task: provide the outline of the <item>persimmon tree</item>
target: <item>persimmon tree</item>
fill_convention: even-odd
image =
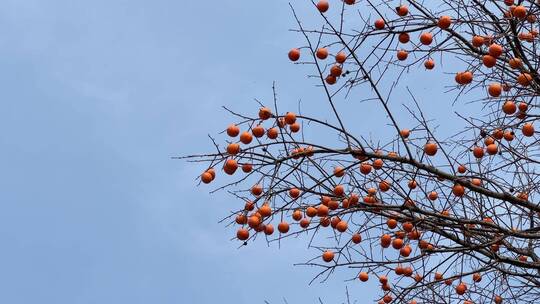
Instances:
[[[238,207],[225,220],[236,226],[235,235],[240,242],[275,241],[290,237],[305,238],[313,253],[305,264],[320,266],[319,277],[329,276],[337,267],[349,268],[358,281],[379,280],[381,288],[377,303],[538,303],[540,299],[540,206],[538,202],[540,149],[535,124],[538,119],[540,87],[537,18],[540,8],[538,2],[506,0],[438,0],[434,1],[320,0],[298,4],[311,6],[312,18],[318,18],[319,28],[306,28],[291,4],[291,8],[299,40],[287,55],[290,62],[311,66],[320,93],[331,110],[333,120],[281,110],[276,98],[246,113],[228,110],[234,120],[217,139],[213,138],[214,152],[181,157],[204,166],[200,179],[205,185],[214,182],[218,175],[233,176],[215,190],[225,189],[239,201]],[[421,101],[413,100],[417,106],[397,109],[392,102],[392,88],[421,68],[438,74],[438,64],[444,60],[452,60],[453,75],[441,75],[449,88],[441,102],[452,104],[467,96],[480,96],[474,100],[480,110],[472,117],[459,116],[462,123],[460,137],[440,138],[430,122],[429,113],[422,112]],[[365,98],[377,103],[388,119],[375,128],[391,126],[394,136],[372,141],[350,131],[335,104],[354,90],[361,90]],[[306,127],[335,134],[335,143],[303,136]],[[414,119],[415,125],[398,125],[397,111]]]

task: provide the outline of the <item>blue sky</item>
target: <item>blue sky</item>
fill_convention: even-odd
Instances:
[[[172,160],[171,156],[206,151],[212,148],[205,134],[220,132],[230,121],[220,106],[226,105],[239,110],[255,111],[257,106],[252,99],[270,100],[272,80],[278,83],[280,104],[295,109],[298,101],[313,103],[313,112],[328,113],[318,91],[306,77],[310,69],[293,65],[285,59],[288,48],[303,44],[301,36],[287,31],[294,23],[286,1],[141,1],[71,1],[5,0],[0,11],[0,168],[0,287],[0,303],[262,303],[265,299],[272,303],[314,303],[319,296],[329,304],[345,300],[345,286],[349,286],[352,296],[363,300],[372,293],[367,286],[345,281],[355,273],[340,271],[325,284],[307,285],[317,270],[291,266],[316,254],[306,250],[306,242],[285,241],[280,248],[260,243],[238,251],[236,242],[229,240],[235,232],[216,222],[235,207],[233,198],[223,193],[210,195],[207,188],[195,188],[200,166]],[[354,127],[365,128],[355,112],[348,112]],[[297,5],[301,14],[308,15],[309,6]],[[428,108],[443,112],[440,106],[427,104]],[[371,135],[378,136],[382,131],[373,128]],[[423,87],[423,95],[431,92]],[[368,107],[361,111],[376,111]]]

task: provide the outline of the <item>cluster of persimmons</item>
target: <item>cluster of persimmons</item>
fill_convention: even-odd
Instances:
[[[330,148],[319,142],[309,142],[300,136],[304,127],[311,123],[339,131],[346,138],[352,137],[342,127],[291,112],[278,113],[272,108],[263,105],[254,116],[242,116],[242,121],[226,127],[227,145],[217,153],[202,155],[210,164],[200,176],[202,183],[211,184],[219,173],[239,178],[226,186],[237,188],[252,179],[257,181],[234,195],[243,200],[243,208],[233,213],[237,239],[245,243],[258,237],[279,239],[308,232],[331,231],[340,246],[320,246],[319,263],[330,270],[341,265],[352,265],[356,262],[349,251],[370,253],[361,255],[367,260],[357,275],[358,281],[379,280],[382,292],[379,303],[501,303],[530,303],[532,295],[512,285],[521,281],[521,288],[539,281],[540,262],[535,252],[540,240],[533,228],[537,227],[540,208],[529,200],[535,188],[529,184],[535,173],[521,165],[515,172],[505,171],[497,177],[502,180],[525,176],[530,179],[508,192],[487,176],[517,163],[537,163],[534,157],[525,151],[536,146],[534,109],[539,86],[536,53],[527,51],[536,43],[538,33],[533,26],[537,21],[536,14],[540,9],[535,2],[493,1],[497,9],[490,10],[490,26],[501,31],[486,34],[489,27],[480,20],[465,16],[449,2],[442,2],[448,7],[439,15],[430,14],[430,9],[413,1],[397,5],[390,16],[381,14],[378,6],[368,5],[379,16],[364,28],[361,38],[385,35],[397,38],[397,43],[383,52],[396,54],[389,64],[405,64],[416,51],[426,70],[435,70],[436,60],[431,55],[439,51],[449,56],[454,52],[447,41],[454,41],[460,55],[470,56],[471,62],[466,70],[455,71],[455,88],[478,87],[488,102],[497,104],[497,112],[489,114],[498,118],[499,124],[476,126],[479,136],[466,144],[454,145],[451,150],[459,150],[460,163],[431,133],[414,140],[415,128],[396,128],[394,143],[402,147],[400,151],[349,143],[343,148]],[[342,43],[292,48],[288,53],[289,61],[314,63],[321,68],[321,84],[330,87],[347,78],[346,70],[358,69],[364,80],[371,77],[357,53],[363,49],[346,44],[339,31],[332,33]],[[320,1],[312,3],[331,28],[328,15],[334,8],[340,12],[360,5],[360,0]],[[438,272],[437,256],[454,263],[473,260],[467,269]],[[459,3],[469,6],[469,11],[489,9],[490,3],[479,4],[474,1]],[[447,159],[451,164],[443,169],[434,165],[437,158]],[[453,290],[445,298],[435,286]],[[495,167],[494,159],[504,153],[513,157],[501,159]],[[421,291],[429,290],[432,302],[421,292],[413,293],[415,288]],[[411,51],[404,50],[417,37]],[[372,255],[375,251],[380,252],[377,259]],[[354,219],[360,213],[363,220]],[[397,285],[392,286],[392,276]]]

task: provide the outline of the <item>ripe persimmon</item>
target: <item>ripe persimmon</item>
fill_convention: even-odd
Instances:
[[[527,123],[522,126],[522,132],[524,136],[529,137],[533,136],[534,134],[534,127],[532,123]]]
[[[242,170],[244,173],[248,173],[252,171],[253,167],[252,164],[248,163],[246,163],[242,165]]]
[[[520,112],[526,112],[528,109],[528,105],[525,103],[523,102],[521,102],[518,104],[518,108]]]
[[[482,185],[482,181],[481,180],[477,178],[473,178],[471,181],[472,184],[479,187]]]
[[[244,214],[240,214],[236,216],[235,221],[238,224],[243,225],[247,223],[247,218]]]
[[[316,57],[319,59],[323,60],[327,58],[328,56],[328,50],[325,48],[318,48],[316,52]]]
[[[260,125],[258,125],[252,129],[252,134],[257,138],[261,138],[265,133],[265,129]]]
[[[249,232],[248,230],[244,228],[240,228],[237,232],[237,238],[240,240],[244,241],[248,239],[249,237]]]
[[[381,159],[375,159],[372,164],[373,168],[377,170],[382,168],[384,164],[383,160]]]
[[[410,222],[406,222],[401,226],[403,227],[403,230],[407,231],[405,232],[410,232],[414,229],[414,225]]]
[[[342,64],[346,61],[347,55],[343,52],[338,52],[340,53],[336,54],[335,58],[336,62]]]
[[[488,51],[489,55],[493,56],[493,57],[497,58],[501,56],[503,52],[503,49],[501,45],[493,43],[489,46]]]
[[[420,35],[420,42],[425,45],[429,45],[431,44],[433,40],[433,36],[432,34],[428,32],[425,32]]]
[[[326,206],[321,204],[317,208],[317,215],[320,217],[324,217],[328,216],[329,210],[330,209]]]
[[[253,138],[252,134],[246,131],[244,131],[240,136],[240,141],[244,144],[250,144]]]
[[[228,145],[226,149],[227,153],[231,155],[235,155],[239,153],[240,151],[240,145],[237,143],[232,143]]]
[[[244,210],[249,211],[253,211],[255,207],[255,206],[254,202],[250,201],[248,201],[245,203]]]
[[[238,167],[236,160],[232,159],[228,159],[225,163],[223,168],[225,173],[229,175],[230,175],[234,174]]]
[[[435,191],[431,191],[428,195],[428,199],[433,201],[437,199],[438,197],[438,193]]]
[[[518,75],[517,80],[518,83],[523,86],[529,86],[532,81],[532,76],[528,73],[520,73],[522,74]]]
[[[292,188],[289,190],[289,194],[291,198],[298,198],[300,194],[300,190],[296,188]]]
[[[452,22],[452,20],[450,16],[441,16],[438,21],[438,27],[442,29],[448,29],[450,26]]]
[[[427,142],[424,147],[424,151],[427,155],[432,156],[434,156],[437,152],[438,147],[436,143],[434,142]]]
[[[327,12],[329,8],[329,4],[327,0],[320,0],[316,5],[317,9],[322,13]]]
[[[278,224],[278,230],[279,232],[284,234],[288,232],[289,230],[289,224],[286,222],[283,221]]]
[[[292,61],[296,61],[300,59],[300,54],[301,54],[299,49],[297,48],[292,48],[288,53],[288,58]]]
[[[504,132],[504,139],[508,141],[512,141],[514,138],[514,132],[510,131],[508,131],[508,130]]]
[[[473,45],[473,46],[477,47],[481,47],[484,43],[484,38],[480,36],[476,35],[477,36],[473,36],[472,41],[471,41]]]
[[[510,115],[515,113],[517,109],[516,105],[513,101],[509,100],[508,100],[503,104],[502,109],[505,114]]]
[[[460,285],[457,285],[456,289],[456,293],[459,295],[463,295],[467,290],[467,288],[466,284],[462,283],[458,284]]]
[[[495,144],[491,144],[486,147],[486,152],[487,150],[488,154],[493,155],[497,154],[498,150],[498,146]]]
[[[457,184],[456,182],[452,188],[452,193],[456,196],[460,197],[464,195],[465,191],[465,189],[461,184]]]
[[[410,37],[408,33],[403,32],[398,35],[398,38],[399,42],[404,44],[409,42],[410,41]]]
[[[236,137],[240,133],[240,129],[234,124],[230,124],[232,125],[229,125],[226,131],[228,136],[232,137]]]
[[[342,69],[340,65],[336,64],[332,66],[330,70],[330,75],[337,77],[341,76],[342,72]]]
[[[258,184],[254,185],[251,189],[251,193],[256,196],[260,196],[262,194],[263,190],[262,186]]]
[[[407,15],[409,11],[407,6],[406,5],[402,5],[397,7],[396,8],[396,13],[400,16],[405,16]]]
[[[500,83],[491,83],[488,87],[488,91],[489,95],[493,97],[497,97],[501,95],[502,91],[502,87]]]
[[[335,228],[337,230],[340,232],[345,232],[347,230],[348,226],[347,222],[342,220],[338,222]]]
[[[431,70],[435,67],[435,63],[433,59],[429,59],[424,62],[424,67],[429,70]]]
[[[266,224],[264,228],[264,233],[267,235],[272,235],[274,232],[274,228],[272,224]]]
[[[476,146],[473,149],[473,154],[475,157],[475,158],[479,159],[483,157],[484,155],[484,151],[482,147]]]
[[[301,220],[303,216],[301,211],[297,209],[293,211],[292,217],[295,221],[299,221]]]
[[[523,6],[519,5],[514,8],[512,12],[513,16],[517,17],[515,18],[524,19],[527,15],[527,9]]]
[[[389,181],[384,180],[379,183],[379,189],[383,192],[385,192],[389,190],[391,185]]]
[[[485,55],[482,57],[482,61],[483,63],[486,67],[491,68],[495,66],[497,61],[498,60],[494,57],[490,55]]]
[[[359,277],[359,279],[363,282],[364,282],[368,281],[369,277],[369,275],[365,272],[360,272]]]
[[[317,208],[311,206],[306,209],[306,215],[309,217],[314,217],[316,216],[318,212]]]
[[[408,52],[404,50],[401,50],[397,52],[397,59],[401,61],[402,61],[406,60],[408,56]]]
[[[323,261],[327,262],[331,262],[334,258],[334,253],[331,251],[325,251],[322,255],[322,257]]]
[[[508,63],[509,63],[509,66],[513,69],[518,69],[522,67],[522,63],[521,59],[517,58],[511,58]]]
[[[384,248],[388,248],[392,242],[392,239],[390,235],[386,234],[385,234],[381,236],[381,246]]]
[[[371,172],[372,168],[372,167],[369,163],[365,162],[363,162],[360,166],[360,172],[365,175],[369,174]]]
[[[277,128],[269,128],[268,130],[267,128],[266,134],[269,139],[276,139],[278,137],[279,133]]]
[[[339,177],[343,177],[345,174],[346,173],[343,167],[339,166],[337,166],[336,168],[335,166],[333,173],[334,171],[334,176]]]
[[[333,190],[334,195],[338,196],[339,197],[343,196],[345,191],[343,185],[336,185]]]
[[[387,225],[389,229],[395,229],[397,226],[397,220],[393,219],[388,219],[387,221]]]
[[[287,112],[284,118],[284,120],[286,124],[291,125],[295,123],[297,118],[295,113],[291,112]]]
[[[322,217],[319,222],[322,227],[328,227],[331,223],[331,222],[329,218],[330,217]]]
[[[209,173],[210,173],[212,177],[212,180],[215,179],[216,175],[215,169],[213,168],[209,168],[209,169],[205,171]]]
[[[259,110],[258,115],[261,120],[266,120],[272,117],[272,112],[269,108],[265,107],[261,107]]]
[[[376,29],[380,30],[384,29],[385,25],[385,21],[382,19],[377,19],[374,24]]]
[[[362,239],[360,234],[356,233],[352,235],[351,240],[354,244],[358,244],[360,243]]]
[[[337,82],[337,78],[336,77],[332,75],[329,75],[325,78],[325,82],[330,85],[332,85],[336,83]]]
[[[404,257],[409,257],[412,251],[411,247],[407,245],[403,247],[400,250],[400,255]],[[412,271],[410,273],[412,276]]]
[[[206,184],[208,184],[213,181],[214,177],[213,179],[212,174],[207,171],[206,171],[201,174],[201,181]]]
[[[300,124],[297,122],[296,122],[292,124],[291,123],[290,128],[291,132],[295,133],[300,131]]]
[[[397,250],[397,249],[401,249],[402,248],[404,243],[402,239],[398,238],[395,238],[392,242],[392,247]]]
[[[472,72],[468,71],[467,71],[460,73],[460,78],[463,84],[467,84],[471,83],[473,79],[473,75]]]

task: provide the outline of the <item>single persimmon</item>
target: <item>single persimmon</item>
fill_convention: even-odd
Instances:
[[[243,144],[247,144],[246,145],[251,143],[253,138],[252,134],[246,131],[244,131],[240,136],[240,140]]]
[[[461,184],[457,184],[456,182],[452,188],[452,193],[456,196],[460,197],[464,195],[465,191],[465,189]]]
[[[237,238],[244,241],[248,239],[249,237],[249,232],[248,230],[244,228],[240,228],[237,232]]]
[[[325,48],[320,48],[316,50],[316,57],[319,59],[323,60],[327,58],[328,56],[328,50]]]
[[[329,2],[326,0],[320,0],[316,5],[317,9],[322,13],[327,12],[329,8]]]
[[[434,156],[437,152],[437,148],[438,150],[437,144],[434,142],[427,142],[424,147],[424,151],[427,155],[432,156]]]
[[[451,26],[452,20],[450,16],[441,16],[438,21],[438,27],[442,29],[447,29]]]
[[[207,171],[206,171],[201,174],[201,181],[206,184],[208,184],[213,181],[214,177],[213,179],[212,174]]]
[[[322,255],[322,257],[323,261],[327,262],[331,262],[334,258],[334,253],[331,251],[325,251]]]
[[[230,124],[232,125],[229,125],[226,131],[228,136],[232,137],[236,137],[240,133],[240,129],[234,124]]]
[[[340,53],[336,54],[335,59],[337,63],[343,64],[346,60],[347,56],[345,52],[338,52]]]
[[[425,45],[429,45],[431,44],[433,40],[433,36],[432,34],[428,32],[425,32],[420,35],[420,42]]]
[[[300,54],[301,54],[299,49],[297,48],[292,48],[288,53],[288,57],[292,62],[296,61],[300,59]]]
[[[530,137],[534,135],[534,127],[532,123],[527,123],[523,125],[522,130],[523,135],[527,137]]]
[[[287,112],[284,118],[285,123],[289,125],[291,125],[295,123],[297,119],[296,114],[292,112]]]
[[[290,225],[286,222],[283,221],[278,224],[278,230],[279,232],[284,234],[288,232],[290,227],[288,226]]]
[[[380,30],[384,29],[385,25],[385,21],[382,19],[377,19],[374,24],[376,29]]]

